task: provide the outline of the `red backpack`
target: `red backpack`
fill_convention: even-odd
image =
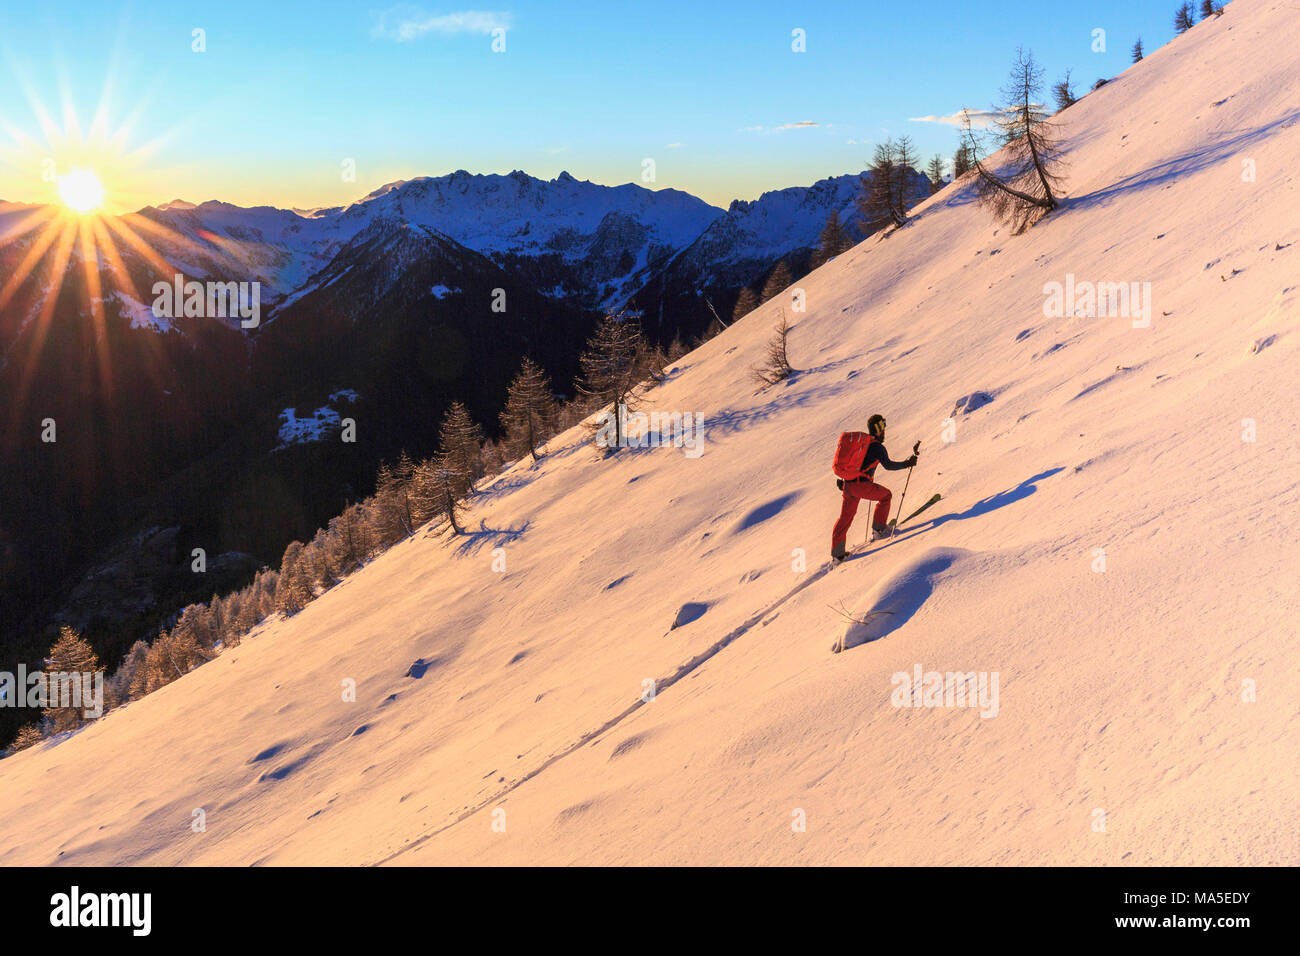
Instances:
[[[837,446],[832,468],[834,474],[839,478],[845,480],[855,480],[862,477],[862,466],[869,447],[875,438],[865,432],[850,431],[841,433]]]

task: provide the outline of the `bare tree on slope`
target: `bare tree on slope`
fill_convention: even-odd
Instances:
[[[972,163],[978,177],[977,192],[980,203],[990,209],[998,219],[1012,226],[1016,235],[1059,206],[1057,194],[1060,187],[1060,144],[1058,127],[1044,116],[1040,99],[1043,72],[1030,53],[1019,49],[1008,83],[1002,92],[1006,104],[997,109],[996,129],[1002,146],[1002,166],[992,170],[979,157],[978,143],[967,112],[964,120],[963,134],[970,149]]]

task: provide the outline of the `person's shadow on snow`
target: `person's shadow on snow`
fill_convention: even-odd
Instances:
[[[930,531],[949,522],[969,519],[982,516],[1024,499],[1038,490],[1037,483],[1064,471],[1064,466],[1053,468],[1026,479],[1014,488],[988,497],[977,502],[963,512],[939,515],[914,528],[906,528],[899,532],[899,540],[909,539]]]

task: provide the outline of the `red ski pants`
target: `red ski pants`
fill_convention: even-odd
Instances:
[[[888,488],[866,479],[859,480],[844,483],[842,504],[840,516],[833,529],[832,547],[843,545],[846,541],[850,527],[856,515],[860,500],[877,501],[872,521],[873,525],[884,525],[887,521],[891,505],[892,494]]]

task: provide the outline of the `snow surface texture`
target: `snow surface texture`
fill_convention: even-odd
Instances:
[[[792,315],[793,379],[763,390],[750,381],[783,301],[774,299],[675,365],[652,407],[706,415],[705,452],[695,460],[672,448],[627,449],[606,460],[572,430],[551,443],[540,467],[514,466],[474,500],[467,536],[452,540],[421,530],[287,621],[273,620],[213,663],[77,732],[0,762],[0,864],[840,863],[844,864],[1298,864],[1297,560],[1298,320],[1300,313],[1300,19],[1279,0],[1236,0],[1222,17],[1199,25],[1067,110],[1068,203],[1020,238],[993,224],[962,181],[934,196],[891,238],[865,242],[803,281],[809,311]],[[896,537],[833,569],[825,565],[839,499],[828,470],[837,434],[883,411],[894,457],[924,439],[907,499],[945,498]],[[1044,317],[1044,284],[1079,279],[1151,282],[1156,309],[1147,329],[1122,318]],[[895,707],[894,675],[923,671],[997,674],[996,717],[969,707]],[[860,618],[884,608],[907,618],[835,656],[828,648],[846,629],[837,606]],[[979,392],[993,399],[955,418],[955,442],[939,440],[956,403]],[[708,610],[672,629],[688,602]],[[1244,159],[1255,161],[1256,182],[1241,181]],[[206,811],[206,831],[191,831],[195,809]],[[882,475],[898,495],[904,473]]]

